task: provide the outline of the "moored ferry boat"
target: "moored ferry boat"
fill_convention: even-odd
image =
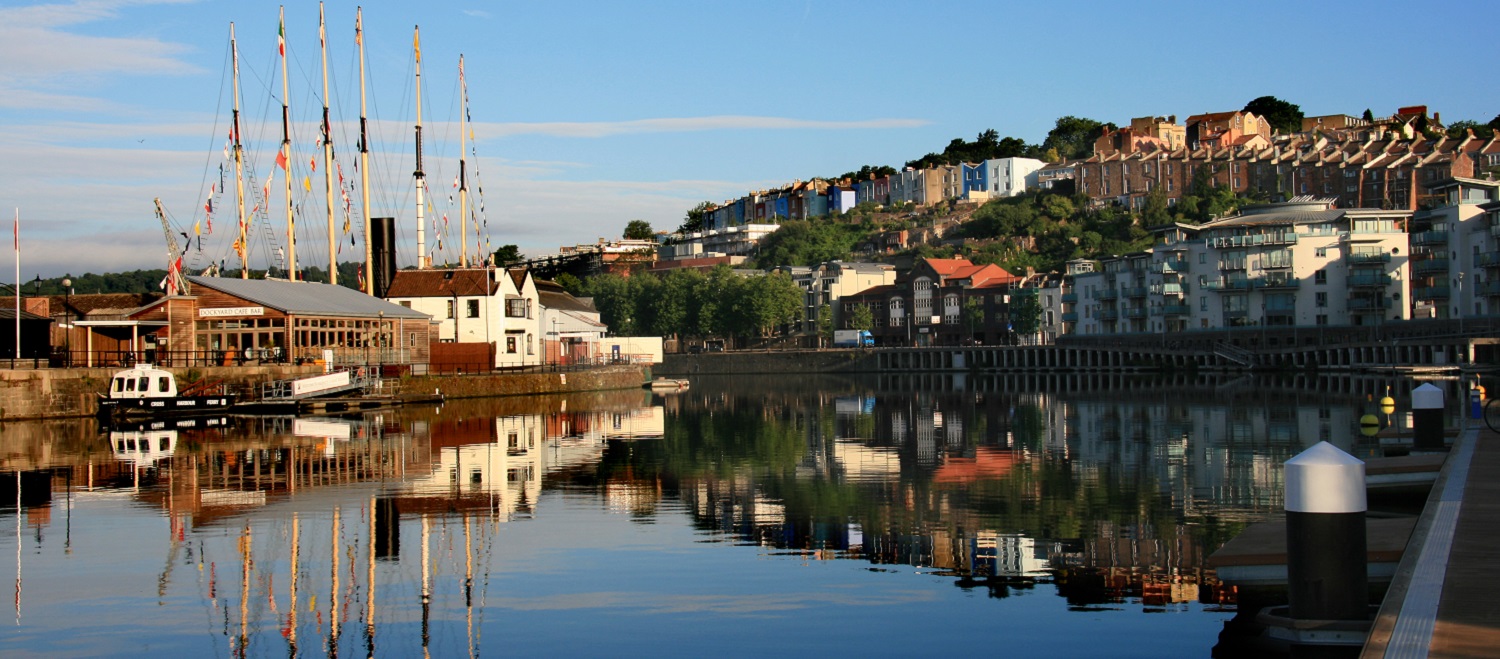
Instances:
[[[221,391],[212,393],[196,387],[188,391],[179,391],[174,375],[170,372],[147,364],[139,364],[132,368],[116,372],[111,378],[107,393],[101,395],[97,415],[103,420],[114,420],[212,415],[225,413],[234,402],[234,397]]]

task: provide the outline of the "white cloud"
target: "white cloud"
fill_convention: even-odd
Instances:
[[[696,132],[722,130],[844,130],[909,128],[925,126],[931,123],[924,119],[890,118],[859,120],[811,120],[791,118],[723,115],[719,116],[645,119],[611,122],[478,123],[474,127],[475,135],[490,138],[530,134],[582,138],[596,138],[627,134]]]

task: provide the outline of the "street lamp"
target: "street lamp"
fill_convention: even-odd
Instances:
[[[61,283],[64,288],[65,300],[64,310],[65,314],[65,357],[64,366],[71,367],[71,336],[72,332],[71,311],[71,305],[70,301],[73,283],[71,279],[65,277]]]

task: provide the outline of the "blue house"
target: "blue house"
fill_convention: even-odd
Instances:
[[[971,200],[975,198],[984,199],[988,197],[989,184],[988,177],[988,170],[983,163],[972,164],[968,163],[961,163],[963,182],[962,199]]]

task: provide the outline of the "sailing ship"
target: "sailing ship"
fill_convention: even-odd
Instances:
[[[378,256],[372,253],[372,218],[370,121],[367,113],[363,10],[355,12],[355,42],[358,51],[359,103],[357,185],[347,182],[334,145],[335,123],[330,104],[326,15],[320,2],[319,23],[322,102],[317,145],[322,157],[298,157],[293,148],[297,141],[292,110],[284,6],[279,14],[277,44],[281,80],[280,137],[273,166],[267,172],[257,173],[241,135],[259,133],[245,130],[240,87],[240,55],[233,22],[230,26],[232,117],[217,181],[210,181],[200,218],[189,231],[168,226],[164,230],[187,239],[187,246],[169,255],[169,262],[186,268],[221,277],[238,267],[240,278],[252,277],[252,252],[267,254],[266,276],[277,274],[293,281],[303,279],[301,242],[320,238],[305,231],[307,211],[312,210],[313,178],[322,167],[326,235],[328,283],[339,284],[338,264],[341,248],[363,242],[359,289],[372,296],[377,292],[372,271]],[[417,268],[429,268],[437,261],[464,266],[481,265],[489,245],[487,226],[477,168],[467,157],[474,154],[463,57],[459,58],[460,111],[458,172],[448,202],[459,215],[457,236],[448,235],[449,213],[435,211],[424,162],[421,53],[418,30],[414,29],[412,47],[416,76],[415,163]],[[233,262],[204,254],[205,236],[212,236],[215,209],[232,194],[236,225],[231,250]],[[272,230],[272,186],[280,175],[284,226]],[[353,231],[355,195],[362,227]],[[436,248],[428,248],[429,230],[435,235]],[[478,200],[471,198],[471,189],[479,191]],[[337,220],[342,211],[342,232]]]

